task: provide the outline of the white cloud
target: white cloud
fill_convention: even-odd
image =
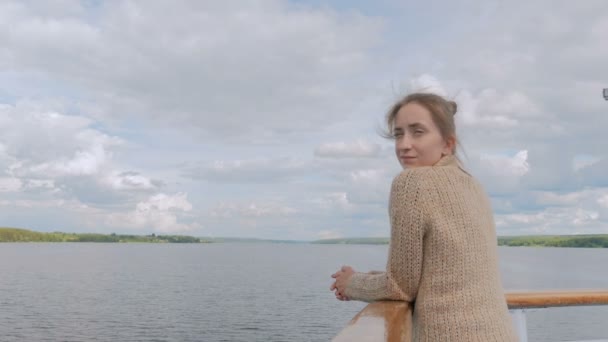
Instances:
[[[157,188],[157,187],[150,178],[144,176],[136,172],[115,172],[108,175],[103,180],[108,183],[111,187],[117,190],[151,190]]]
[[[3,119],[0,123],[0,129],[5,133],[0,139],[3,145],[3,154],[13,161],[9,168],[12,174],[21,177],[57,177],[75,175],[90,175],[98,173],[107,162],[109,158],[108,149],[121,144],[122,140],[105,134],[89,127],[94,123],[85,117],[61,114],[53,111],[49,111],[28,103],[19,103],[15,106],[7,105],[0,105],[0,115]]]
[[[46,175],[51,174],[57,176],[68,176],[73,175],[77,176],[82,175],[93,175],[98,173],[103,164],[107,162],[107,155],[103,145],[92,145],[88,151],[75,151],[72,157],[39,164],[30,167],[29,171],[36,175]]]
[[[424,74],[411,79],[407,91],[408,93],[412,92],[416,92],[431,93],[446,97],[449,95],[439,80],[435,77],[428,74]]]
[[[234,203],[222,202],[210,211],[210,216],[214,218],[255,218],[276,217],[289,216],[297,214],[298,210],[277,202],[259,201],[258,202],[240,203]]]
[[[588,211],[580,208],[572,211],[571,208],[565,209],[550,208],[533,214],[516,214],[498,215],[496,220],[497,224],[498,235],[542,234],[568,234],[608,233],[608,229],[602,228],[598,226],[598,213],[593,211]]]
[[[28,179],[25,188],[30,189],[55,189],[55,183],[53,180],[49,179]]]
[[[317,234],[318,239],[322,240],[325,239],[332,239],[341,238],[342,236],[343,235],[339,233],[334,231],[324,230],[323,231],[319,231]]]
[[[579,171],[588,167],[592,166],[597,163],[601,159],[599,158],[594,156],[586,155],[578,155],[573,158],[573,163],[572,168],[573,166],[574,171]]]
[[[81,4],[71,4],[81,8],[72,15],[63,15],[58,11],[37,10],[36,4],[9,3],[4,5],[0,29],[7,34],[0,36],[0,42],[11,54],[0,54],[0,66],[44,72],[85,90],[104,110],[102,115],[117,117],[126,109],[149,121],[170,122],[184,129],[195,129],[203,134],[232,140],[251,141],[268,134],[310,129],[337,122],[349,113],[351,97],[363,93],[359,87],[335,80],[362,74],[370,67],[370,51],[381,40],[382,20],[361,15],[292,5],[285,1],[260,1],[232,4],[187,1],[168,4],[162,1],[134,2],[121,3],[107,2],[94,10],[95,20],[87,20],[87,9]],[[73,51],[87,51],[81,54]]]
[[[474,95],[467,91],[463,91],[458,95],[457,100],[459,104],[457,116],[458,122],[465,126],[469,126],[494,130],[519,128],[524,124],[528,125],[532,123],[530,119],[537,120],[542,119],[543,115],[538,105],[534,103],[527,95],[517,91],[512,91],[504,93],[499,92],[495,89],[489,88],[481,90],[478,94]]]
[[[508,213],[496,215],[497,225],[501,234],[571,234],[596,233],[608,233],[608,188],[598,188],[569,192],[529,192],[525,194],[536,206],[532,211],[524,206]]]
[[[3,200],[2,205],[16,208],[37,209],[50,209],[65,210],[73,214],[84,213],[89,214],[93,213],[94,209],[92,209],[85,204],[79,202],[74,200],[54,199],[46,199],[42,200],[38,199],[34,200],[26,199],[21,199],[17,200]]]
[[[537,198],[538,203],[543,205],[560,206],[573,206],[579,203],[587,195],[583,192],[575,192],[562,194],[558,193],[548,192],[540,192]]]
[[[260,159],[238,160],[217,160],[210,162],[204,163],[200,166],[189,167],[185,167],[184,176],[195,179],[202,179],[210,181],[242,183],[255,182],[272,182],[288,180],[307,171],[307,167],[310,167],[310,163],[303,160],[291,158],[258,158]]]
[[[122,171],[124,167],[114,157],[114,153],[129,147],[125,140],[105,133],[98,128],[99,123],[81,115],[66,115],[49,108],[48,105],[25,101],[12,105],[0,105],[0,129],[7,134],[0,135],[0,175],[4,173],[12,179],[10,188],[7,183],[2,187],[5,191],[18,192],[26,192],[33,196],[37,194],[51,194],[58,199],[71,199],[96,206],[111,203],[116,207],[142,198],[143,194],[136,193],[131,190],[150,192],[158,189],[163,183],[134,171]]]
[[[317,204],[322,210],[331,212],[337,210],[345,212],[353,211],[354,205],[350,202],[348,194],[345,192],[335,192],[326,194],[319,198],[313,200],[313,202]]]
[[[342,142],[328,143],[323,144],[317,147],[314,152],[316,156],[326,158],[369,158],[378,157],[381,150],[380,145],[361,140],[355,142],[351,143]]]
[[[596,161],[591,164],[584,167],[580,169],[576,173],[580,180],[580,186],[601,187],[608,186],[608,177],[605,176],[608,174],[608,155],[604,155]]]
[[[191,231],[199,226],[194,223],[182,223],[177,220],[182,212],[188,212],[192,210],[192,205],[187,198],[187,194],[183,193],[179,193],[174,195],[168,195],[161,193],[150,197],[145,201],[139,202],[136,206],[134,210],[127,213],[119,213],[111,214],[106,220],[106,224],[115,227],[123,227],[140,230],[151,229],[157,232],[166,233],[182,233]]]
[[[599,216],[598,212],[594,211],[586,210],[579,208],[580,209],[576,210],[575,217],[572,221],[572,223],[576,226],[581,226],[586,224],[591,223],[597,222]]]
[[[527,161],[528,155],[527,150],[517,152],[514,156],[511,157],[503,155],[491,154],[481,154],[481,161],[491,167],[494,173],[499,175],[520,177],[526,174],[531,169]]]
[[[379,183],[387,179],[386,170],[384,169],[366,169],[362,170],[355,170],[350,173],[350,177],[353,182],[359,184],[370,184],[374,185]]]
[[[9,178],[3,177],[5,178],[0,178],[0,192],[14,192],[18,191],[22,188],[22,184],[21,180],[14,178]]]
[[[528,161],[528,154],[527,150],[522,150],[515,152],[491,151],[467,150],[465,146],[466,158],[462,157],[464,165],[470,172],[476,176],[490,194],[504,196],[507,194],[516,194],[522,191],[521,183],[524,176],[530,172],[531,167]]]
[[[608,194],[607,194],[598,199],[598,204],[599,204],[603,207],[607,209],[608,209]]]

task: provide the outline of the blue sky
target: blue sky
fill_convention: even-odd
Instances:
[[[608,4],[604,1],[566,2],[445,1],[409,2],[377,1],[245,1],[239,2],[193,1],[5,1],[0,4],[0,195],[0,225],[48,231],[184,234],[200,236],[234,236],[285,239],[309,239],[356,236],[388,236],[387,198],[391,180],[399,171],[391,143],[378,136],[386,110],[401,94],[422,89],[444,95],[458,102],[457,127],[465,166],[481,181],[492,198],[499,235],[608,233],[608,157],[605,134],[608,123],[608,104],[600,94],[608,84],[608,44]]]

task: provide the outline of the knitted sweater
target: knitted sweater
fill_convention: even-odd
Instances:
[[[355,273],[349,281],[344,294],[351,299],[364,301],[389,300],[400,300],[414,303],[413,329],[413,341],[489,342],[494,341],[518,341],[506,303],[498,268],[497,241],[493,216],[489,200],[481,186],[475,179],[462,169],[454,156],[446,156],[433,166],[407,169],[394,179],[391,190],[390,205],[391,238],[386,272],[376,273]]]

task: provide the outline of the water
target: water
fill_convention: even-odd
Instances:
[[[327,341],[343,328],[366,303],[336,301],[329,289],[331,282],[329,275],[345,263],[363,271],[384,269],[388,246],[305,245],[275,244],[100,244],[33,244],[0,244],[0,341]],[[608,289],[608,249],[501,248],[501,269],[506,290],[597,288]],[[569,341],[579,339],[596,339],[608,337],[608,306],[535,310],[528,312],[529,341]]]

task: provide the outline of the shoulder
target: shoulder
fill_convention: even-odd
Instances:
[[[428,189],[428,183],[432,173],[433,173],[432,167],[420,167],[418,168],[406,169],[393,178],[391,189],[392,194],[398,193],[407,194],[407,196],[414,196],[418,197],[424,190]]]
[[[435,168],[429,166],[427,167],[419,167],[415,168],[407,169],[398,174],[393,180],[393,186],[406,187],[415,188],[419,188],[425,185],[435,177]]]
[[[398,174],[393,180],[391,191],[412,192],[427,192],[447,190],[451,189],[454,184],[464,182],[475,181],[472,176],[457,167],[442,167],[429,166],[407,169]]]

